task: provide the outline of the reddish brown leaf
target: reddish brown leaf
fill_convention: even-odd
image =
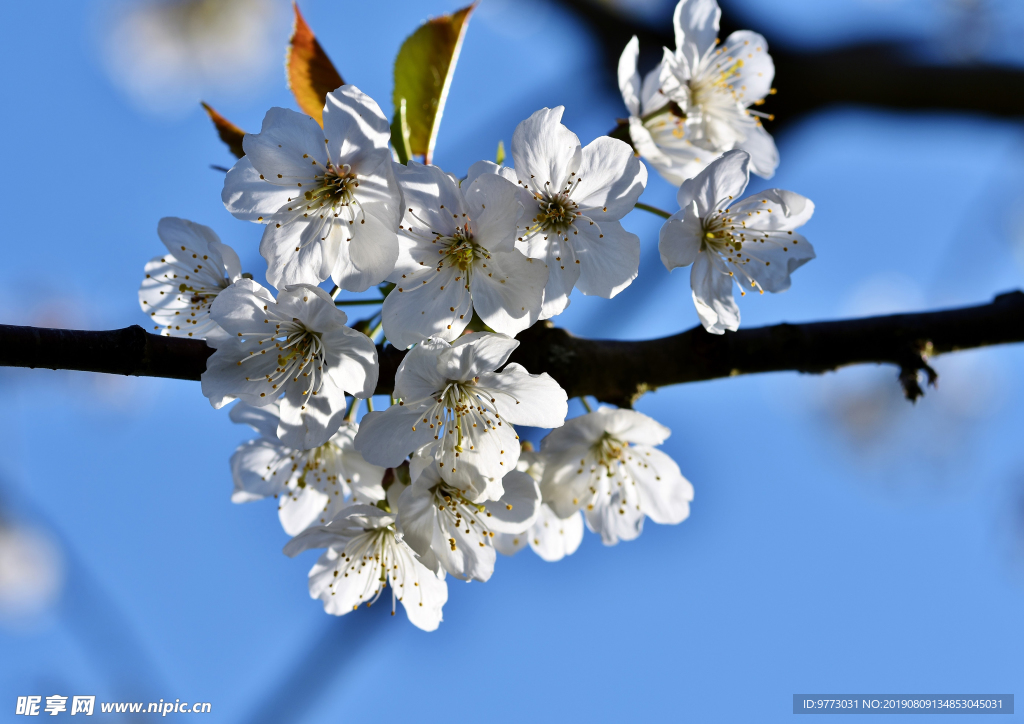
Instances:
[[[301,110],[309,115],[322,125],[322,116],[326,95],[345,83],[300,13],[297,3],[293,3],[295,15],[294,29],[286,56],[286,67],[288,83]]]
[[[220,138],[237,158],[242,158],[245,154],[243,147],[243,139],[245,132],[222,116],[215,110],[205,102],[200,103],[206,111],[213,122]]]

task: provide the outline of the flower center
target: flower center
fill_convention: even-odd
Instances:
[[[442,258],[438,265],[439,272],[445,264],[451,267],[467,272],[471,269],[475,261],[480,258],[489,259],[490,255],[486,250],[474,241],[468,222],[456,230],[454,234],[447,236],[441,236],[436,240],[443,245],[439,252]]]
[[[310,204],[307,209],[350,205],[354,198],[355,189],[359,186],[357,176],[351,172],[351,167],[347,164],[337,167],[328,162],[325,174],[317,179],[319,184],[316,188],[305,192],[304,197]]]
[[[216,296],[230,285],[230,281],[226,278],[218,280],[219,287],[215,288],[205,287],[201,286],[197,287],[183,283],[179,285],[178,289],[181,294],[189,294],[189,303],[196,309],[211,305]]]
[[[563,235],[570,229],[577,216],[578,205],[572,200],[566,191],[552,195],[545,194],[544,198],[539,201],[540,210],[534,221],[542,231]]]
[[[598,464],[610,469],[624,460],[624,451],[628,448],[628,444],[616,439],[606,432],[593,447]]]
[[[273,372],[262,376],[275,392],[285,383],[303,381],[307,387],[303,392],[306,402],[311,395],[317,395],[323,384],[324,375],[327,371],[326,354],[321,333],[309,330],[297,319],[292,320],[277,323],[274,330],[268,335],[256,334],[239,334],[245,337],[259,337],[251,347],[248,356],[242,359],[239,364],[247,360],[257,358],[271,348],[278,350],[277,365]]]

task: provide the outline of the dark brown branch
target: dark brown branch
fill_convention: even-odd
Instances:
[[[958,350],[1024,341],[1024,293],[1017,291],[998,296],[990,304],[940,311],[744,329],[723,335],[710,335],[701,326],[673,336],[646,341],[624,342],[578,338],[546,321],[520,334],[520,346],[511,357],[533,373],[548,372],[573,396],[588,395],[622,406],[629,406],[644,392],[669,385],[762,372],[791,371],[821,373],[848,365],[865,363],[890,364],[900,367],[900,379],[910,400],[922,394],[919,372],[932,384],[936,374],[926,361],[929,357]],[[0,366],[79,370],[117,374],[199,380],[211,351],[202,341],[155,336],[137,326],[104,332],[45,329],[0,325]],[[390,394],[404,352],[388,346],[379,350],[380,370],[379,394]]]
[[[927,65],[909,58],[904,43],[890,42],[862,43],[821,50],[794,49],[769,36],[770,51],[776,68],[776,84],[779,90],[761,110],[774,114],[775,120],[766,126],[773,131],[804,113],[835,104],[860,104],[907,110],[945,110],[978,112],[1001,116],[1024,116],[1024,71],[1016,68],[983,64],[961,65]],[[641,72],[653,66],[660,57],[662,46],[675,47],[670,14],[657,28],[638,22],[627,14],[615,11],[611,5],[588,0],[550,0],[572,12],[597,39],[605,55],[607,69],[604,75],[611,91],[618,93],[615,68],[622,50],[633,35],[638,35],[642,51]],[[730,5],[723,8],[721,38],[740,27],[759,28],[732,14]]]

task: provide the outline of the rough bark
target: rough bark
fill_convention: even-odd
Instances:
[[[892,364],[898,368],[907,397],[912,400],[922,394],[920,375],[933,384],[937,373],[927,363],[929,357],[958,350],[1024,341],[1024,292],[1016,291],[997,296],[992,303],[948,310],[743,329],[723,335],[708,334],[700,326],[670,337],[640,341],[615,341],[578,338],[548,322],[538,324],[518,336],[521,344],[511,357],[533,373],[548,372],[573,396],[588,395],[621,406],[629,406],[646,391],[669,385],[762,372],[791,371],[819,373],[858,363]],[[79,370],[115,374],[199,380],[212,350],[202,341],[151,335],[138,326],[109,331],[81,331],[0,325],[0,366]],[[389,394],[404,353],[390,346],[378,349],[380,364],[379,394]]]

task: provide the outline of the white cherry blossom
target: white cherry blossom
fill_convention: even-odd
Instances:
[[[169,252],[152,260],[145,265],[145,277],[139,290],[140,305],[156,324],[153,329],[164,336],[193,337],[202,340],[220,329],[210,316],[210,307],[218,294],[242,277],[240,261],[233,249],[221,242],[213,229],[181,218],[165,217],[158,222],[157,233]]]
[[[426,567],[436,571],[442,569],[460,579],[487,581],[494,570],[495,554],[492,542],[496,533],[517,534],[529,529],[539,513],[540,493],[537,482],[526,473],[514,470],[505,475],[502,481],[503,493],[499,500],[475,504],[465,497],[466,491],[458,489],[445,481],[440,470],[428,460],[420,474],[398,499],[398,526],[404,537]]]
[[[448,598],[447,583],[420,562],[412,550],[395,531],[395,516],[377,507],[354,505],[346,509],[341,516],[327,525],[311,527],[291,540],[283,551],[291,557],[311,548],[328,548],[309,572],[310,597],[322,599],[326,613],[344,615],[364,604],[368,606],[377,601],[388,584],[392,591],[392,616],[395,612],[395,600],[401,602],[411,623],[426,631],[436,630],[442,619],[442,608]]]
[[[809,199],[790,191],[771,189],[734,202],[746,187],[749,177],[749,154],[736,150],[726,154],[680,188],[677,197],[680,208],[663,226],[660,232],[659,249],[663,263],[668,270],[692,264],[691,277],[692,297],[702,324],[708,332],[718,334],[739,329],[740,312],[733,295],[733,280],[739,285],[743,296],[745,288],[758,291],[781,292],[789,288],[791,273],[816,256],[812,245],[794,230],[811,219],[815,206]]]
[[[641,81],[637,68],[639,45],[635,36],[627,45],[620,58],[618,69],[619,86],[625,103],[630,112],[629,133],[635,147],[670,182],[677,185],[695,175],[724,151],[741,148],[751,154],[753,172],[766,178],[773,176],[779,160],[774,141],[761,124],[760,118],[767,115],[750,108],[761,103],[771,91],[774,69],[765,38],[749,30],[734,31],[720,46],[717,39],[721,12],[715,0],[679,0],[674,13],[676,48],[674,53],[666,48],[662,62]]]
[[[383,411],[369,412],[363,419],[354,444],[368,462],[387,467],[396,467],[409,455],[426,447],[413,462],[432,459],[448,484],[463,491],[463,496],[473,504],[502,497],[502,478],[516,467],[521,446],[513,424],[551,428],[561,426],[567,412],[567,393],[548,374],[531,375],[520,364],[504,364],[519,342],[502,335],[475,332],[451,343],[432,337],[409,351],[396,372],[394,394],[400,401]],[[410,470],[413,481],[419,477],[419,470]]]
[[[600,534],[605,545],[636,538],[641,532],[645,516],[661,524],[676,524],[688,517],[693,488],[670,457],[654,447],[668,438],[670,430],[649,417],[633,410],[603,407],[567,421],[563,427],[553,431],[542,441],[542,452],[546,459],[541,486],[543,499],[558,517],[567,518],[579,509],[584,512],[589,528]]]
[[[515,169],[501,169],[489,162],[480,162],[471,167],[467,183],[483,172],[497,173],[520,184],[520,199],[524,207],[517,234],[517,246],[527,256],[545,261],[550,271],[545,290],[542,320],[559,314],[568,306],[570,293],[575,286],[584,294],[612,298],[628,286],[637,275],[640,251],[639,237],[623,229],[619,220],[632,210],[647,183],[647,171],[627,143],[602,135],[583,148],[577,136],[560,122],[565,107],[540,109],[517,126],[510,146]]]
[[[235,397],[257,406],[265,406],[280,398],[280,421],[276,435],[287,446],[306,450],[326,443],[342,425],[346,409],[345,392],[364,398],[371,396],[376,386],[378,373],[376,347],[367,336],[346,326],[347,317],[321,288],[300,284],[284,288],[275,300],[271,293],[253,280],[242,279],[216,297],[210,314],[227,334],[207,341],[216,351],[208,360],[202,379],[202,392],[217,410]]]
[[[241,503],[272,497],[277,500],[280,523],[287,534],[294,536],[314,523],[325,524],[335,518],[344,507],[357,502],[371,503],[385,498],[382,483],[386,469],[367,463],[354,448],[353,441],[359,425],[354,422],[345,422],[329,441],[311,450],[301,450],[284,445],[277,437],[279,423],[279,402],[262,407],[255,407],[241,401],[232,407],[230,416],[233,421],[250,425],[262,436],[239,446],[230,461],[234,483],[233,503]]]
[[[260,134],[245,134],[243,145],[246,155],[228,172],[222,194],[224,204],[235,217],[267,225],[259,250],[268,263],[267,280],[276,287],[299,283],[317,284],[329,277],[342,288],[359,292],[384,280],[392,271],[399,252],[395,234],[401,213],[401,196],[392,171],[389,123],[374,100],[350,84],[327,94],[322,129],[311,117],[284,108],[273,108],[266,114]]]
[[[498,532],[492,538],[491,543],[497,551],[505,555],[512,556],[528,544],[541,559],[550,562],[555,562],[575,552],[582,541],[584,533],[583,515],[578,511],[563,519],[558,517],[546,503],[541,503],[535,522],[529,529],[522,532],[508,533]],[[540,453],[523,450],[517,468],[538,482],[542,481],[545,457]]]
[[[471,320],[474,310],[492,330],[512,336],[536,322],[541,309],[543,290],[549,273],[545,263],[529,259],[515,248],[516,222],[522,210],[515,185],[497,175],[483,175],[460,186],[456,180],[436,167],[411,162],[406,166],[395,164],[395,172],[402,189],[406,210],[398,231],[401,253],[389,280],[397,285],[382,305],[384,333],[396,347],[409,347],[432,335],[450,341],[459,336]]]

